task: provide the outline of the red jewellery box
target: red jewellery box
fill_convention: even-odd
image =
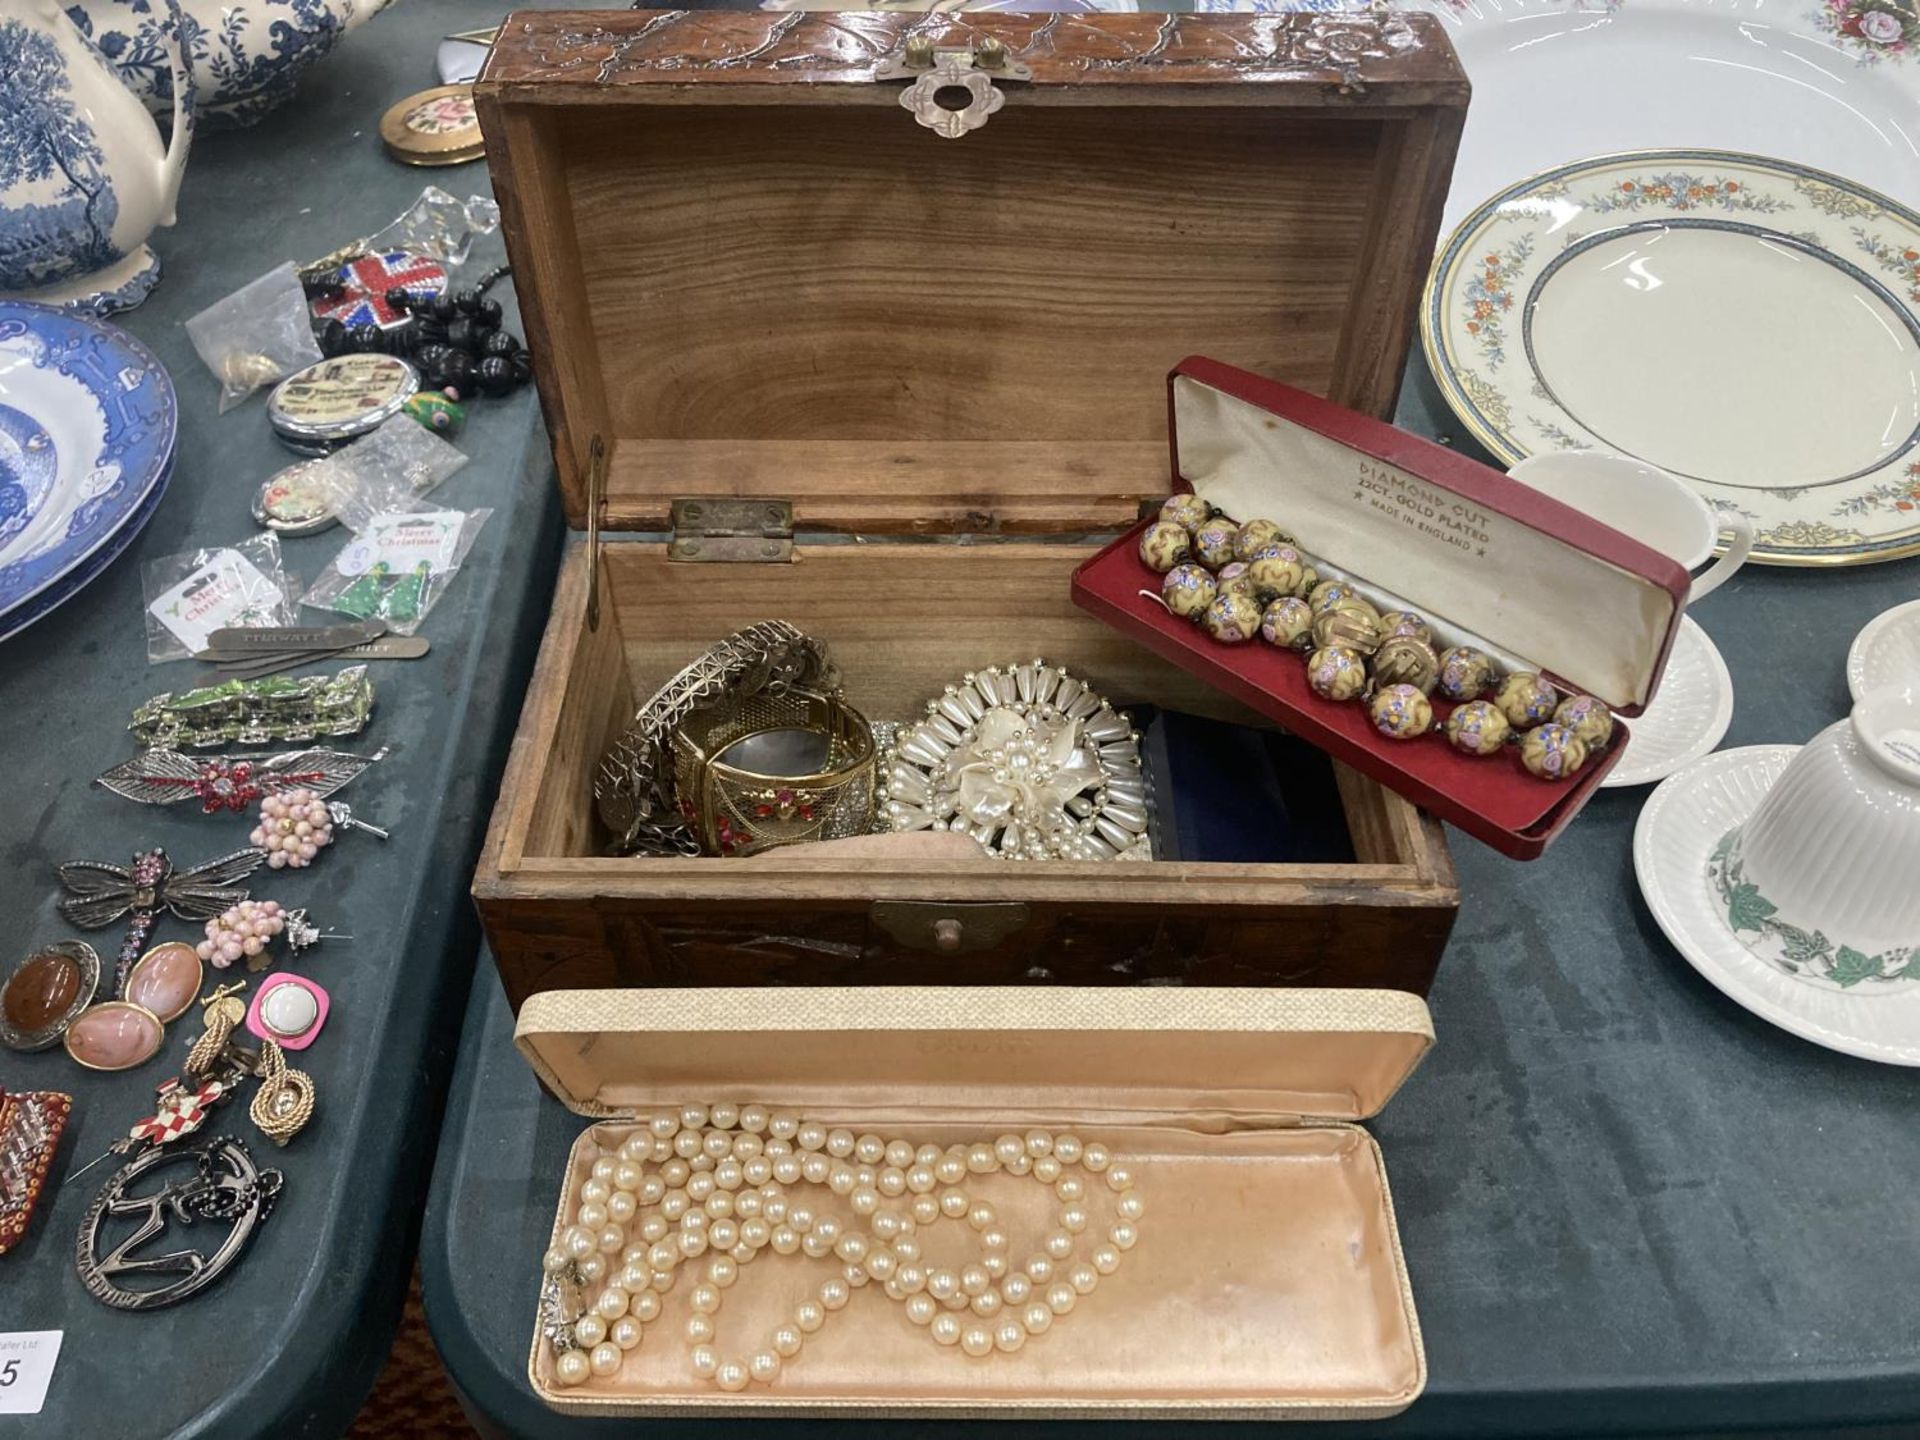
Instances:
[[[1194,492],[1238,522],[1267,517],[1292,534],[1319,572],[1427,617],[1439,645],[1473,645],[1506,670],[1537,670],[1563,690],[1594,695],[1621,715],[1639,715],[1654,695],[1689,593],[1689,574],[1676,560],[1445,447],[1277,382],[1205,358],[1188,358],[1169,376],[1169,424],[1174,490]],[[1536,779],[1509,756],[1465,756],[1434,735],[1400,742],[1376,732],[1362,703],[1326,701],[1309,690],[1303,656],[1262,643],[1223,645],[1157,602],[1160,577],[1137,556],[1143,522],[1078,567],[1071,586],[1075,603],[1166,659],[1514,859],[1535,859],[1587,801],[1630,741],[1623,724],[1608,749],[1568,782]],[[1436,700],[1437,718],[1452,708]]]

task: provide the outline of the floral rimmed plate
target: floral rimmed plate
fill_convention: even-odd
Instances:
[[[1421,313],[1428,360],[1451,405],[1476,436],[1509,463],[1542,451],[1596,448],[1625,452],[1690,480],[1716,506],[1745,514],[1755,527],[1754,560],[1783,564],[1861,563],[1920,552],[1920,214],[1830,174],[1752,155],[1669,149],[1569,163],[1499,192],[1460,223],[1437,258]]]
[[[1884,1063],[1920,1066],[1920,981],[1882,979],[1855,973],[1839,956],[1815,957],[1809,966],[1768,951],[1765,959],[1736,934],[1735,924],[1747,925],[1752,940],[1766,915],[1740,887],[1737,876],[1729,891],[1722,840],[1749,817],[1797,750],[1796,746],[1768,745],[1716,752],[1666,780],[1651,795],[1637,822],[1634,839],[1634,864],[1645,901],[1667,938],[1705,978],[1740,1005],[1776,1026],[1830,1049]]]
[[[1443,20],[1475,89],[1446,211],[1449,228],[1493,190],[1575,157],[1673,145],[1755,152],[1843,174],[1909,205],[1920,203],[1920,19],[1909,0],[1417,0]]]

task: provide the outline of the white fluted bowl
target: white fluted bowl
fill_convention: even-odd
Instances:
[[[1709,876],[1729,926],[1746,948],[1806,980],[1848,990],[1920,983],[1920,686],[1889,686],[1869,691],[1857,702],[1851,716],[1821,732],[1798,752],[1747,820],[1724,836],[1709,862]]]

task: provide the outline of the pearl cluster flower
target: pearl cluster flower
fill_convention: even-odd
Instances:
[[[271,868],[303,868],[311,864],[319,851],[332,841],[333,827],[326,803],[312,789],[298,788],[262,798],[260,809],[260,822],[250,834],[250,844],[268,852],[267,862]]]
[[[882,765],[877,805],[884,822],[895,831],[943,829],[972,835],[993,857],[1016,860],[1147,858],[1147,811],[1138,735],[1125,715],[1067,671],[1039,660],[969,673],[927,703],[923,720],[902,727]]]
[[[730,1393],[773,1380],[856,1289],[875,1285],[936,1342],[974,1357],[1017,1352],[1092,1292],[1136,1243],[1144,1205],[1130,1169],[1098,1143],[1038,1129],[969,1145],[923,1145],[835,1128],[756,1105],[692,1105],[647,1119],[611,1153],[599,1154],[579,1189],[575,1216],[542,1260],[551,1294],[564,1284],[601,1288],[572,1318],[547,1327],[556,1349],[554,1376],[563,1387],[617,1374],[625,1352],[638,1347],[685,1264],[700,1262],[700,1278],[690,1287],[683,1329],[693,1373]],[[837,1269],[748,1355],[729,1358],[716,1345],[716,1316],[743,1268],[767,1250],[830,1262]],[[966,1188],[970,1181],[997,1172],[1051,1187],[1060,1207],[1038,1250],[1018,1266],[996,1207]],[[979,1247],[973,1261],[953,1268],[923,1258],[921,1234],[944,1221],[965,1222]],[[1094,1228],[1094,1176],[1114,1199],[1104,1239],[1080,1256],[1081,1238]],[[798,1188],[803,1183],[846,1201],[851,1219],[833,1214]]]
[[[223,969],[244,957],[251,959],[263,954],[270,942],[282,933],[287,923],[287,917],[280,903],[269,900],[258,901],[246,900],[224,912],[205,924],[206,939],[195,948],[201,960]]]

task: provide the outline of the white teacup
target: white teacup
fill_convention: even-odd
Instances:
[[[1831,725],[1798,751],[1746,821],[1724,838],[1709,865],[1709,876],[1727,907],[1729,925],[1748,948],[1770,960],[1784,950],[1794,973],[1849,989],[1869,979],[1920,983],[1920,970],[1908,971],[1909,962],[1920,958],[1920,767],[1920,686],[1893,685],[1868,690],[1847,719]]]
[[[1511,477],[1643,543],[1693,570],[1711,558],[1723,529],[1732,532],[1729,547],[1709,569],[1693,577],[1688,602],[1699,600],[1727,581],[1746,561],[1753,541],[1751,523],[1737,512],[1719,513],[1686,482],[1638,459],[1608,452],[1582,451],[1541,454],[1525,458],[1509,472]]]

